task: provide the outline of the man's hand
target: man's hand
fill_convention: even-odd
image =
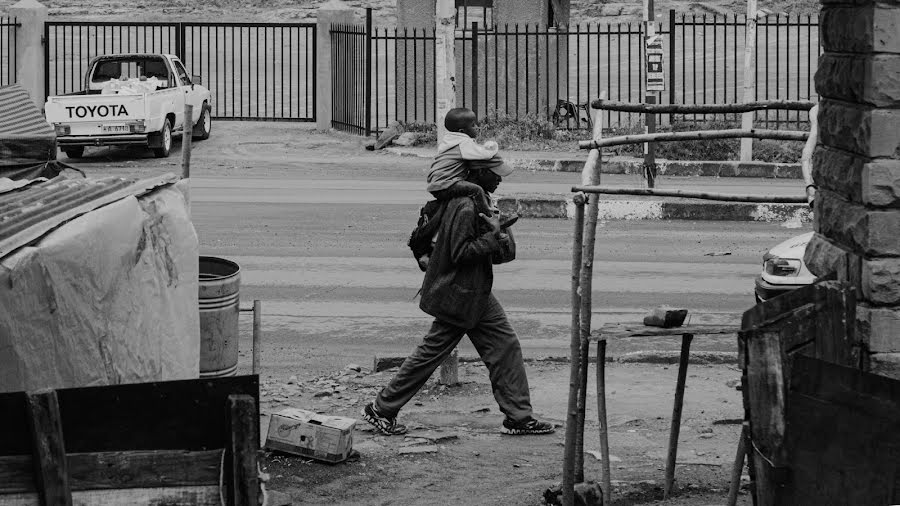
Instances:
[[[497,236],[501,230],[499,217],[493,213],[490,217],[480,212],[479,215],[491,228],[494,235]]]

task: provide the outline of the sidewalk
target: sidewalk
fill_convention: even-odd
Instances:
[[[803,188],[799,165],[762,163],[720,162],[672,162],[661,160],[657,188],[740,195],[802,196]],[[806,204],[755,204],[680,198],[618,195],[601,195],[599,213],[600,220],[695,220],[789,222],[807,223],[811,221],[811,211]],[[571,199],[573,184],[577,184],[586,158],[586,153],[527,151],[507,151],[502,154],[509,164],[522,171],[527,170],[532,175],[573,172],[564,182],[548,177],[537,184],[512,181],[505,182],[498,194],[500,208],[506,212],[516,212],[524,217],[539,218],[574,218],[575,207]],[[621,188],[646,188],[646,183],[639,174],[640,159],[624,157],[611,157],[602,161],[601,186]],[[385,151],[394,155],[427,159],[433,158],[434,147],[389,147]]]

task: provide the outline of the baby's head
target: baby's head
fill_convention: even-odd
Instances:
[[[461,132],[466,134],[473,138],[477,137],[477,133],[474,128],[477,119],[475,113],[471,110],[467,108],[456,108],[449,110],[445,118],[445,127],[450,132]]]

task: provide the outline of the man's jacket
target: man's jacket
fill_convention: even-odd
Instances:
[[[493,277],[492,264],[511,261],[515,255],[514,239],[509,231],[504,231],[502,240],[495,237],[486,222],[476,214],[473,200],[468,197],[460,197],[450,201],[444,214],[424,278],[421,293],[420,308],[429,315],[456,326],[468,329],[476,325],[484,312],[492,287]]]

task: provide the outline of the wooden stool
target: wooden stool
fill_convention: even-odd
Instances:
[[[600,425],[600,440],[604,475],[603,482],[606,489],[610,486],[607,418],[606,414],[605,369],[605,345],[607,340],[622,338],[641,337],[681,337],[681,348],[667,456],[664,493],[666,498],[670,495],[674,483],[677,449],[687,370],[692,339],[695,335],[736,334],[740,330],[740,326],[704,325],[694,325],[671,328],[652,327],[641,324],[607,324],[591,334],[590,341],[598,341],[597,368],[598,421]],[[583,433],[583,426],[579,428],[579,433]]]

